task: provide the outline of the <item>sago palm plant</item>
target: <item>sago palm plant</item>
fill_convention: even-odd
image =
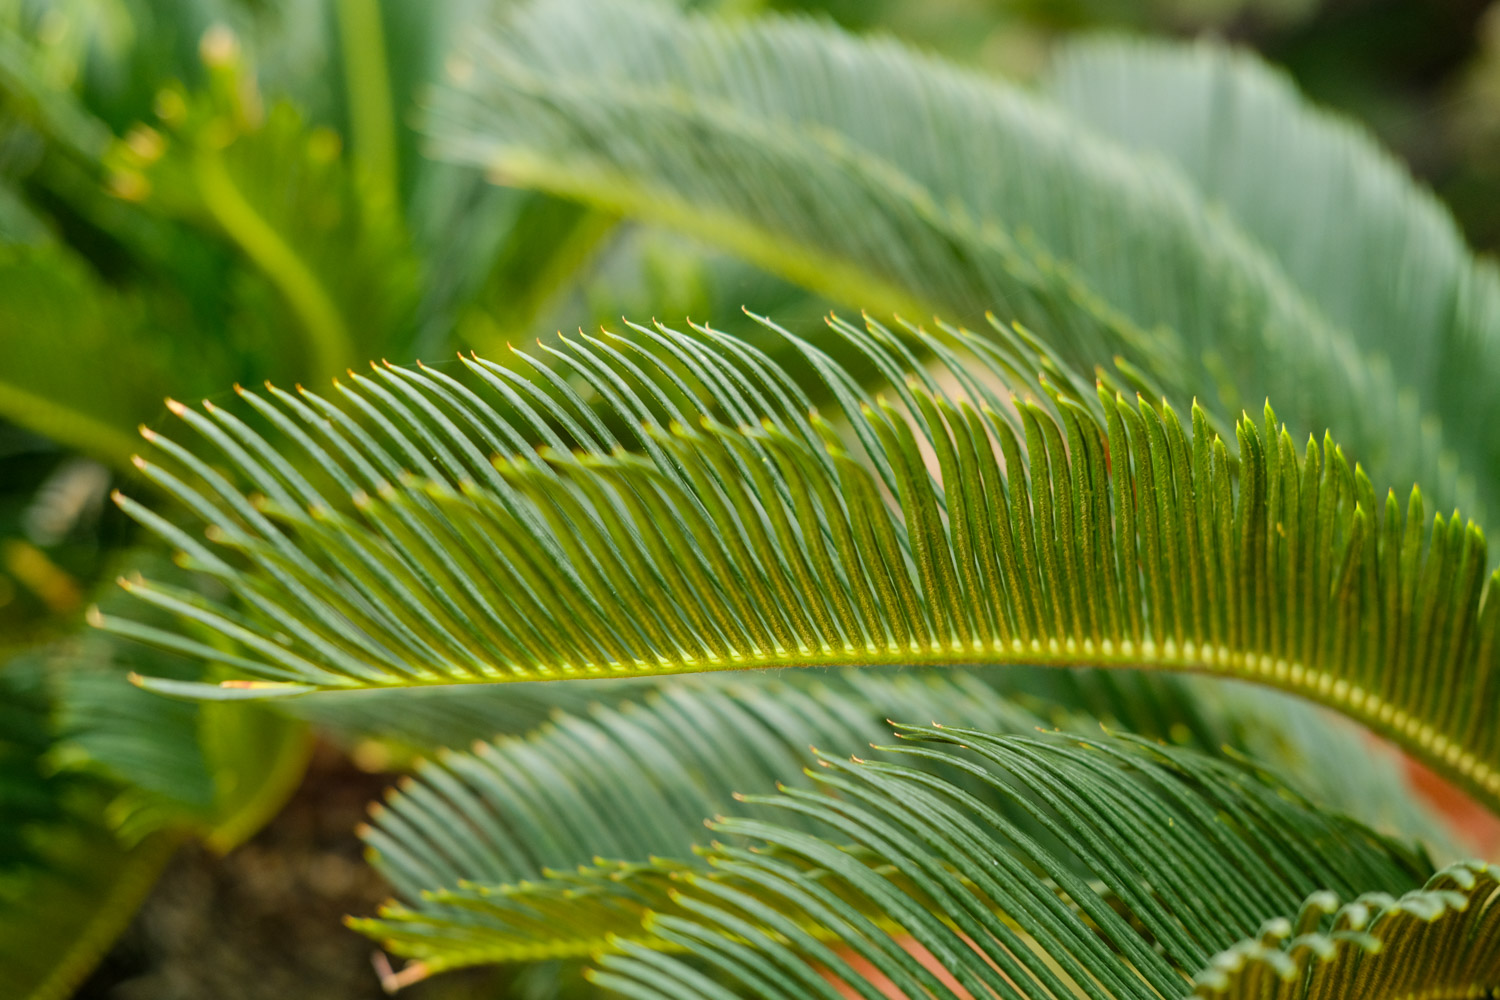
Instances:
[[[508,181],[686,230],[831,297],[934,321],[830,318],[825,331],[788,330],[758,315],[738,336],[701,324],[636,323],[432,366],[377,363],[324,389],[240,388],[238,404],[169,405],[181,428],[149,430],[140,479],[166,506],[117,495],[121,508],[168,543],[192,581],[126,576],[136,610],[96,610],[95,626],[210,665],[202,681],[141,675],[138,685],[167,697],[274,702],[297,714],[354,717],[363,697],[441,728],[475,692],[504,703],[506,685],[560,709],[543,729],[437,754],[374,809],[364,839],[396,898],[351,924],[409,962],[388,985],[485,962],[582,963],[590,983],[627,997],[1478,997],[1500,992],[1500,883],[1482,863],[1463,861],[1381,768],[1379,754],[1330,715],[1241,683],[1279,689],[1363,723],[1494,809],[1500,806],[1500,585],[1479,526],[1440,503],[1493,510],[1499,469],[1500,276],[1470,255],[1445,215],[1358,134],[1311,111],[1275,76],[1223,51],[1097,43],[1067,52],[1044,85],[1056,103],[815,24],[682,13],[665,4],[566,1],[516,5],[453,60],[430,117],[435,150]]]
[[[222,600],[142,579],[121,581],[134,596],[182,618],[179,630],[99,614],[96,625],[223,665],[233,676],[214,685],[140,678],[163,693],[262,698],[361,688],[646,676],[773,667],[943,667],[924,684],[845,680],[763,694],[745,721],[709,720],[728,687],[558,725],[555,735],[443,757],[378,811],[367,839],[404,898],[361,926],[429,971],[473,962],[603,955],[596,980],[642,996],[741,988],[764,996],[817,992],[823,976],[866,990],[848,959],[858,954],[903,990],[1146,997],[1190,988],[1230,994],[1273,986],[1324,996],[1358,982],[1453,981],[1453,989],[1488,988],[1500,971],[1495,886],[1480,865],[1434,871],[1428,858],[1294,795],[1270,777],[1187,750],[1124,736],[1020,735],[1041,723],[968,670],[1017,664],[1186,670],[1265,682],[1326,702],[1392,737],[1488,802],[1496,802],[1496,627],[1481,533],[1456,518],[1426,527],[1420,496],[1379,509],[1368,477],[1330,441],[1298,450],[1273,413],[1235,425],[1235,455],[1197,407],[1187,428],[1170,404],[1087,386],[1021,332],[834,324],[831,328],[888,380],[873,396],[825,352],[784,332],[817,377],[805,388],[756,348],[708,329],[634,328],[634,339],[584,337],[505,365],[469,358],[467,381],[434,369],[386,365],[338,384],[339,404],[310,392],[241,392],[247,411],[173,409],[209,449],[203,454],[151,433],[165,461],[139,460],[144,476],[207,522],[205,542],[123,496],[119,502],[222,588]],[[695,856],[681,820],[705,811],[706,770],[763,786],[798,770],[787,745],[867,734],[871,711],[985,719],[991,729],[904,728],[911,746],[868,761],[820,755],[819,787],[750,798],[747,817],[712,821],[721,838]],[[915,944],[932,955],[946,982],[906,955]],[[1384,943],[1397,926],[1429,937]],[[244,479],[237,486],[214,468],[227,461]]]

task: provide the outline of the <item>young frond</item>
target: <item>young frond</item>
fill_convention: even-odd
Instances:
[[[987,787],[987,797],[969,793],[940,775],[899,762],[824,758],[819,790],[793,789],[752,800],[797,821],[720,819],[711,826],[728,839],[708,852],[709,872],[684,872],[670,912],[647,916],[645,931],[660,942],[618,939],[598,961],[597,983],[633,997],[744,996],[779,998],[878,996],[882,980],[905,996],[1155,1000],[1187,994],[1190,976],[1231,943],[1281,926],[1294,916],[1299,931],[1319,929],[1332,900],[1362,897],[1365,907],[1418,887],[1431,871],[1406,866],[1355,824],[1323,815],[1234,767],[1134,740],[1093,740],[1064,735],[1020,737],[938,727],[909,727],[905,754]],[[1476,871],[1463,867],[1441,876],[1433,888],[1478,881]],[[1496,985],[1491,969],[1476,984]],[[692,965],[662,951],[685,952]]]
[[[731,793],[763,793],[782,783],[798,784],[817,753],[866,752],[870,742],[890,738],[889,716],[939,720],[992,732],[1026,734],[1050,724],[1077,731],[1117,726],[1158,739],[1152,717],[1171,717],[1193,746],[1213,755],[1249,749],[1274,772],[1307,775],[1309,761],[1339,773],[1336,788],[1306,787],[1322,806],[1386,827],[1401,783],[1351,726],[1346,730],[1282,696],[1240,689],[1219,700],[1171,675],[1018,669],[1003,671],[783,673],[754,684],[750,678],[679,680],[641,699],[597,705],[585,714],[563,714],[533,733],[478,743],[470,752],[440,752],[371,809],[372,820],[362,833],[371,859],[397,893],[376,919],[350,921],[396,954],[435,967],[548,958],[587,958],[617,935],[641,940],[643,913],[672,911],[671,893],[688,869],[705,870],[703,819],[727,812],[817,832],[811,819],[732,799]],[[959,786],[1016,820],[1016,812],[983,784],[957,775]],[[1277,733],[1261,747],[1255,735]]]
[[[1384,893],[1365,895],[1339,908],[1336,897],[1321,893],[1308,899],[1295,920],[1268,921],[1257,937],[1238,944],[1215,957],[1195,978],[1194,1000],[1341,1000],[1348,997],[1474,997],[1492,995],[1500,983],[1500,882],[1492,871],[1477,865],[1457,865],[1435,875],[1424,888],[1395,897]]]
[[[838,403],[825,413],[809,410],[798,382],[747,344],[710,330],[635,329],[638,336],[564,340],[547,365],[518,351],[512,366],[470,359],[473,387],[433,368],[385,365],[338,384],[341,405],[309,393],[241,393],[281,446],[223,407],[172,409],[242,480],[238,485],[197,452],[150,432],[178,471],[141,459],[142,473],[208,523],[208,545],[127,498],[119,502],[235,596],[236,607],[135,578],[123,584],[144,601],[182,616],[181,632],[96,614],[99,625],[227,665],[237,677],[218,688],[155,683],[165,691],[255,697],[323,689],[648,675],[765,667],[1032,663],[1191,670],[1269,683],[1333,705],[1396,739],[1495,803],[1500,797],[1500,729],[1489,724],[1498,697],[1497,602],[1482,533],[1456,515],[1426,524],[1421,494],[1379,508],[1371,482],[1327,437],[1300,450],[1272,415],[1238,421],[1232,450],[1196,405],[1186,428],[1171,405],[1086,388],[1021,330],[984,337],[946,326],[900,335],[874,322],[862,329],[835,319],[832,328],[882,374],[886,392],[871,396],[821,350],[781,330]]]

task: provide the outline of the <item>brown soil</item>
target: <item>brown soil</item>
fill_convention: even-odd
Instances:
[[[363,773],[336,749],[320,744],[300,789],[271,825],[224,857],[195,845],[182,848],[123,937],[76,996],[81,1000],[372,1000],[385,997],[373,963],[375,944],[342,926],[344,914],[370,914],[387,895],[387,886],[362,858],[362,846],[352,831],[365,817],[365,808],[390,782],[390,776]],[[402,1000],[478,1000],[505,994],[499,975],[478,970],[471,974],[449,974],[401,991]]]

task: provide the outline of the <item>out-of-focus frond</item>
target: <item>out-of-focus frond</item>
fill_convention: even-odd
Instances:
[[[428,125],[440,153],[485,168],[504,183],[537,188],[689,231],[854,307],[924,316],[934,312],[972,323],[987,310],[1040,330],[1073,364],[1094,365],[1121,354],[1130,373],[1178,398],[1201,397],[1211,412],[1233,413],[1272,397],[1298,436],[1334,426],[1382,480],[1423,481],[1444,506],[1494,497],[1492,453],[1459,403],[1481,387],[1455,398],[1395,358],[1372,363],[1362,331],[1339,323],[1227,214],[1216,211],[1172,165],[1109,141],[1022,89],[964,72],[889,42],[855,39],[827,26],[794,19],[726,19],[680,13],[667,4],[620,0],[551,0],[509,6],[454,65]],[[1495,380],[1497,369],[1465,372],[1476,387]],[[1473,352],[1453,355],[1459,365],[1498,360]]]

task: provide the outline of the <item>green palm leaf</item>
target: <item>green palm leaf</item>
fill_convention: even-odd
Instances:
[[[467,366],[505,413],[444,372],[388,366],[339,386],[345,408],[312,395],[244,395],[256,412],[327,477],[326,496],[241,419],[220,408],[174,411],[247,477],[253,500],[182,445],[151,437],[205,492],[164,467],[141,461],[144,475],[207,521],[216,552],[129,499],[121,504],[244,602],[239,611],[145,580],[125,581],[135,595],[241,647],[232,655],[185,634],[96,613],[97,625],[226,664],[241,678],[218,688],[154,682],[163,691],[258,697],[323,689],[649,675],[758,667],[1031,663],[1185,669],[1265,682],[1327,703],[1391,736],[1493,803],[1500,799],[1500,732],[1486,722],[1497,699],[1496,603],[1482,534],[1455,514],[1427,528],[1419,492],[1402,509],[1392,493],[1380,514],[1371,482],[1328,438],[1299,452],[1267,407],[1264,430],[1247,418],[1238,423],[1239,463],[1195,406],[1190,437],[1171,407],[1083,391],[1061,366],[1017,336],[996,343],[949,327],[904,341],[886,328],[834,324],[888,379],[894,399],[868,397],[824,354],[787,334],[836,397],[852,431],[842,439],[783,371],[724,335],[641,329],[642,343],[591,339],[551,352],[558,368],[473,361]],[[640,431],[607,427],[559,372],[570,373]],[[914,362],[913,347],[933,351],[961,391],[946,393]],[[1041,371],[1043,397],[1002,401],[1004,387],[1027,391],[1018,371]],[[542,450],[487,462],[539,440]]]
[[[1300,928],[1319,928],[1334,900],[1372,893],[1400,894],[1417,888],[1428,875],[1347,821],[1325,816],[1279,794],[1276,785],[1193,754],[1129,742],[1063,736],[999,736],[972,730],[912,727],[906,754],[984,784],[1047,831],[1037,838],[990,804],[925,770],[890,761],[825,759],[820,792],[797,789],[747,800],[796,818],[794,823],[735,818],[715,820],[712,828],[727,841],[708,852],[712,873],[684,875],[671,912],[647,916],[648,944],[620,938],[600,961],[597,983],[628,996],[838,996],[835,984],[861,997],[881,995],[860,962],[907,996],[1154,998],[1181,996],[1190,989],[1188,977],[1229,943],[1261,933],[1271,936],[1292,916]],[[1432,895],[1455,885],[1494,887],[1473,868],[1459,867],[1430,882]],[[692,955],[695,966],[658,952],[665,947]],[[1490,970],[1481,970],[1476,990],[1495,985]],[[926,967],[911,954],[918,948],[934,958]],[[821,836],[801,829],[809,821],[823,826]]]
[[[362,833],[373,863],[391,883],[398,899],[383,908],[380,919],[351,922],[399,955],[420,960],[429,972],[465,964],[565,957],[586,958],[616,933],[638,934],[643,908],[662,905],[680,872],[693,867],[705,819],[731,806],[733,792],[766,790],[796,778],[813,762],[807,746],[860,750],[890,731],[880,716],[894,704],[916,717],[960,717],[977,725],[1009,732],[1036,729],[1042,722],[966,673],[923,679],[852,675],[817,684],[707,685],[678,682],[640,703],[598,707],[585,717],[564,715],[537,733],[479,744],[472,753],[441,754],[372,811],[372,823]]]
[[[1302,700],[1253,685],[1148,671],[1064,670],[1017,666],[998,671],[898,671],[898,675],[914,674],[950,693],[923,713],[971,725],[967,677],[1055,728],[1082,728],[1085,721],[1217,754],[1226,751],[1266,763],[1314,802],[1348,813],[1379,830],[1421,840],[1444,859],[1462,856],[1426,804],[1411,795],[1393,754],[1372,751],[1362,729]],[[315,724],[321,734],[348,747],[357,758],[384,769],[406,770],[442,751],[461,751],[503,735],[540,738],[549,720],[560,716],[591,717],[601,711],[634,711],[669,698],[668,691],[686,683],[714,698],[721,690],[744,702],[760,701],[754,690],[762,686],[796,699],[812,697],[804,688],[830,688],[832,697],[850,704],[831,713],[838,718],[867,714],[882,736],[893,702],[875,703],[865,685],[880,693],[895,679],[887,671],[856,669],[828,674],[817,672],[723,673],[681,678],[443,686],[316,693],[275,702],[278,709]],[[843,747],[814,728],[788,737],[798,746]],[[703,816],[725,807],[722,787]],[[593,847],[570,864],[600,853]],[[685,817],[695,825],[700,814]]]
[[[1388,346],[1339,321],[1284,271],[1281,263],[1160,158],[1135,155],[1018,88],[963,72],[885,41],[859,41],[823,25],[779,19],[729,21],[681,14],[662,4],[613,0],[517,4],[474,43],[434,105],[429,127],[440,155],[484,167],[506,183],[537,188],[686,230],[854,307],[969,319],[991,309],[1044,332],[1074,364],[1094,364],[1116,355],[1174,396],[1203,395],[1213,412],[1231,413],[1273,397],[1297,434],[1337,426],[1380,478],[1427,483],[1443,504],[1494,501],[1488,446],[1472,439],[1473,413],[1421,373],[1370,362],[1364,353]],[[1480,394],[1496,372],[1496,324],[1490,320],[1479,344],[1443,340],[1444,365],[1466,372]]]
[[[764,683],[678,681],[646,696],[563,716],[532,734],[478,744],[471,753],[441,753],[374,808],[364,837],[374,862],[398,895],[377,920],[354,920],[351,925],[381,939],[387,948],[419,963],[403,975],[409,979],[457,964],[587,956],[605,945],[611,933],[639,937],[642,910],[670,906],[668,892],[686,869],[704,867],[692,847],[702,841],[702,819],[732,808],[731,792],[756,792],[795,778],[821,751],[863,751],[868,742],[888,735],[891,707],[912,718],[939,718],[989,730],[1025,733],[1049,724],[1080,730],[1094,721],[1077,709],[1050,705],[1043,699],[1062,698],[1132,731],[1157,736],[1155,717],[1171,706],[1177,736],[1208,752],[1252,746],[1275,771],[1302,775],[1318,803],[1384,824],[1417,808],[1404,799],[1403,780],[1356,734],[1281,696],[1244,690],[1190,693],[1181,679],[1139,673],[1016,671],[886,674],[854,670],[826,677],[792,672]],[[742,816],[773,818],[766,810],[741,805]],[[1340,779],[1324,788],[1315,778],[1325,768]],[[986,786],[968,784],[968,791],[985,799]],[[1420,822],[1400,830],[1428,834]]]

